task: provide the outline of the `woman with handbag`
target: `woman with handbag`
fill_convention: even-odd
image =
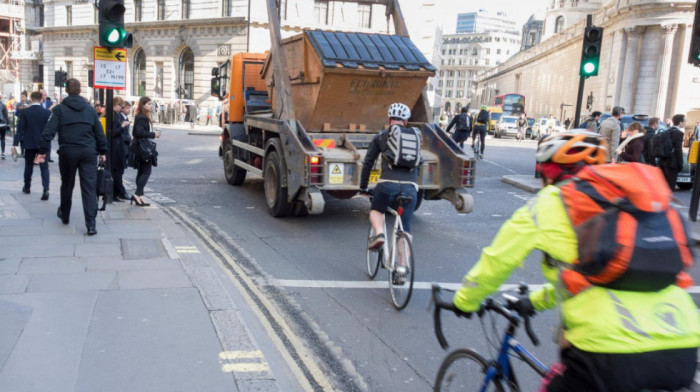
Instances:
[[[160,131],[153,129],[152,115],[153,107],[153,102],[149,97],[145,96],[139,100],[136,110],[136,115],[134,121],[132,146],[139,150],[139,144],[154,144],[151,139],[160,137]],[[133,164],[137,168],[136,183],[137,187],[135,193],[130,198],[132,205],[134,202],[138,206],[149,206],[150,204],[144,202],[143,195],[146,184],[150,176],[152,167],[155,164],[153,156],[145,157],[137,151]]]

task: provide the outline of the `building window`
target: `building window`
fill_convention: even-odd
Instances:
[[[446,99],[447,98],[451,98],[453,94],[452,95],[452,90],[447,90],[445,94]]]
[[[165,0],[157,0],[157,14],[156,16],[157,20],[165,20]]]
[[[449,70],[447,73],[449,74],[446,76],[450,77],[454,77],[454,70]]]
[[[555,22],[555,26],[554,33],[557,33],[562,31],[564,27],[564,17],[562,16],[558,16]]]
[[[486,66],[490,65],[490,60],[489,59],[485,59],[485,65],[488,65]]]
[[[478,49],[476,48],[472,48],[472,55],[474,56],[478,55]]]
[[[181,5],[181,9],[182,19],[189,19],[190,17],[190,8],[191,10],[190,4],[190,0],[182,0]]]
[[[132,79],[133,83],[132,88],[132,94],[136,96],[142,96],[146,95],[146,57],[143,49],[139,49],[137,53],[134,56],[133,74]]]
[[[233,0],[223,0],[222,5],[222,16],[225,17],[231,17],[232,15],[232,4]]]
[[[453,80],[450,80],[446,81],[446,86],[447,88],[451,88],[454,87],[454,82]]]
[[[71,26],[72,24],[72,5],[71,7],[70,5],[65,7],[66,11],[66,24],[67,26]]]
[[[464,91],[457,91],[456,94],[456,98],[463,98],[464,96]]]
[[[439,88],[443,87],[443,80],[440,80],[438,83],[438,87],[441,87]]]
[[[497,50],[496,54],[499,55],[501,54],[501,49],[497,49]]]
[[[315,0],[314,3],[314,19],[318,25],[328,25],[328,1],[323,1]]]
[[[364,28],[370,28],[371,24],[371,4],[358,4],[359,27]]]
[[[41,27],[45,27],[44,4],[43,6],[43,4],[38,7],[39,19],[39,26]]]
[[[135,22],[139,22],[142,21],[142,0],[134,0],[134,6]]]
[[[67,78],[73,78],[73,62],[71,61],[66,61],[65,64],[66,68],[66,72]]]
[[[185,48],[180,56],[178,78],[178,97],[181,99],[192,99],[193,95],[194,77],[194,56],[192,50],[189,48]]]

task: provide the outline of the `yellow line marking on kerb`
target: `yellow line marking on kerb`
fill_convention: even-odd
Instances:
[[[234,363],[232,364],[226,364],[222,365],[222,372],[230,373],[233,372],[266,372],[270,370],[267,363]]]
[[[324,391],[334,391],[333,387],[324,374],[313,361],[314,357],[310,354],[296,335],[291,329],[277,309],[261,291],[255,283],[225,250],[217,243],[211,240],[210,236],[191,220],[177,209],[173,207],[171,210],[190,226],[192,230],[196,231],[202,236],[201,240],[219,252],[227,262],[229,267],[234,270],[238,277],[234,276],[222,259],[211,254],[220,265],[225,273],[243,296],[260,321],[281,355],[287,363],[304,390],[312,390],[313,388],[310,383],[288,351],[285,345],[272,327],[269,320],[264,315],[243,285],[238,279],[242,280],[254,294],[281,328],[283,333],[288,339],[298,354],[300,360],[307,368],[312,377]]]
[[[258,350],[253,351],[224,351],[219,353],[219,358],[223,360],[248,359],[253,358],[263,358],[262,352]]]

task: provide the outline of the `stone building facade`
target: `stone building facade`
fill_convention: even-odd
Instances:
[[[604,28],[599,74],[586,80],[583,96],[593,96],[593,110],[609,112],[615,104],[625,107],[627,113],[647,114],[666,118],[676,113],[687,113],[700,108],[700,70],[686,63],[695,1],[643,0],[621,1],[607,1],[593,15],[593,24]],[[557,117],[573,117],[578,88],[582,38],[585,20],[581,20],[526,51],[521,52],[496,68],[479,75],[476,90],[477,102],[487,102],[491,96],[506,93],[520,93],[526,96],[525,110],[531,118],[553,114]]]
[[[125,27],[134,37],[133,47],[127,50],[127,74],[125,90],[116,90],[115,94],[132,101],[146,95],[165,103],[191,99],[200,108],[214,107],[218,101],[210,96],[211,69],[225,61],[234,53],[242,51],[261,52],[269,49],[270,41],[266,4],[257,0],[126,0]],[[37,59],[23,60],[19,84],[21,89],[32,90],[34,80],[41,80],[50,97],[60,90],[53,86],[54,71],[62,69],[68,72],[68,76],[79,79],[83,87],[83,96],[100,100],[102,96],[95,90],[88,87],[88,75],[93,67],[93,47],[98,45],[98,15],[95,2],[84,0],[34,0],[26,4],[27,29],[31,32],[25,40],[37,42],[43,55]],[[393,24],[389,27],[385,15],[386,7],[382,5],[362,5],[337,1],[311,0],[281,0],[280,15],[283,35],[288,36],[299,33],[305,28],[339,29],[374,32],[393,32]]]
[[[442,57],[439,67],[437,93],[443,97],[442,109],[453,114],[462,107],[472,102],[474,90],[472,84],[474,78],[478,73],[492,68],[505,61],[519,51],[520,45],[520,36],[517,31],[493,31],[495,32],[466,33],[443,35],[441,51]]]

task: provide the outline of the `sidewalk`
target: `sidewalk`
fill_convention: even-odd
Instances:
[[[198,124],[193,127],[188,123],[178,123],[172,124],[158,123],[154,123],[154,127],[156,128],[171,129],[176,130],[187,131],[191,134],[211,135],[215,135],[217,136],[221,134],[221,127],[214,125],[202,125]]]
[[[63,225],[56,216],[60,184],[56,163],[50,167],[52,177],[50,199],[42,202],[39,170],[35,170],[31,194],[22,194],[21,162],[0,161],[0,391],[116,391],[277,391],[298,390],[296,379],[290,379],[288,368],[273,355],[266,361],[270,343],[265,341],[261,351],[242,315],[249,311],[244,299],[234,290],[227,290],[223,276],[201,245],[157,206],[142,208],[123,203],[113,203],[97,215],[97,236],[86,236],[78,183],[75,190],[69,225]]]
[[[502,178],[502,182],[512,185],[518,188],[531,193],[537,193],[542,187],[541,180],[533,175],[504,175]],[[689,225],[690,237],[697,245],[700,244],[700,221],[693,222],[688,219],[686,219]]]

